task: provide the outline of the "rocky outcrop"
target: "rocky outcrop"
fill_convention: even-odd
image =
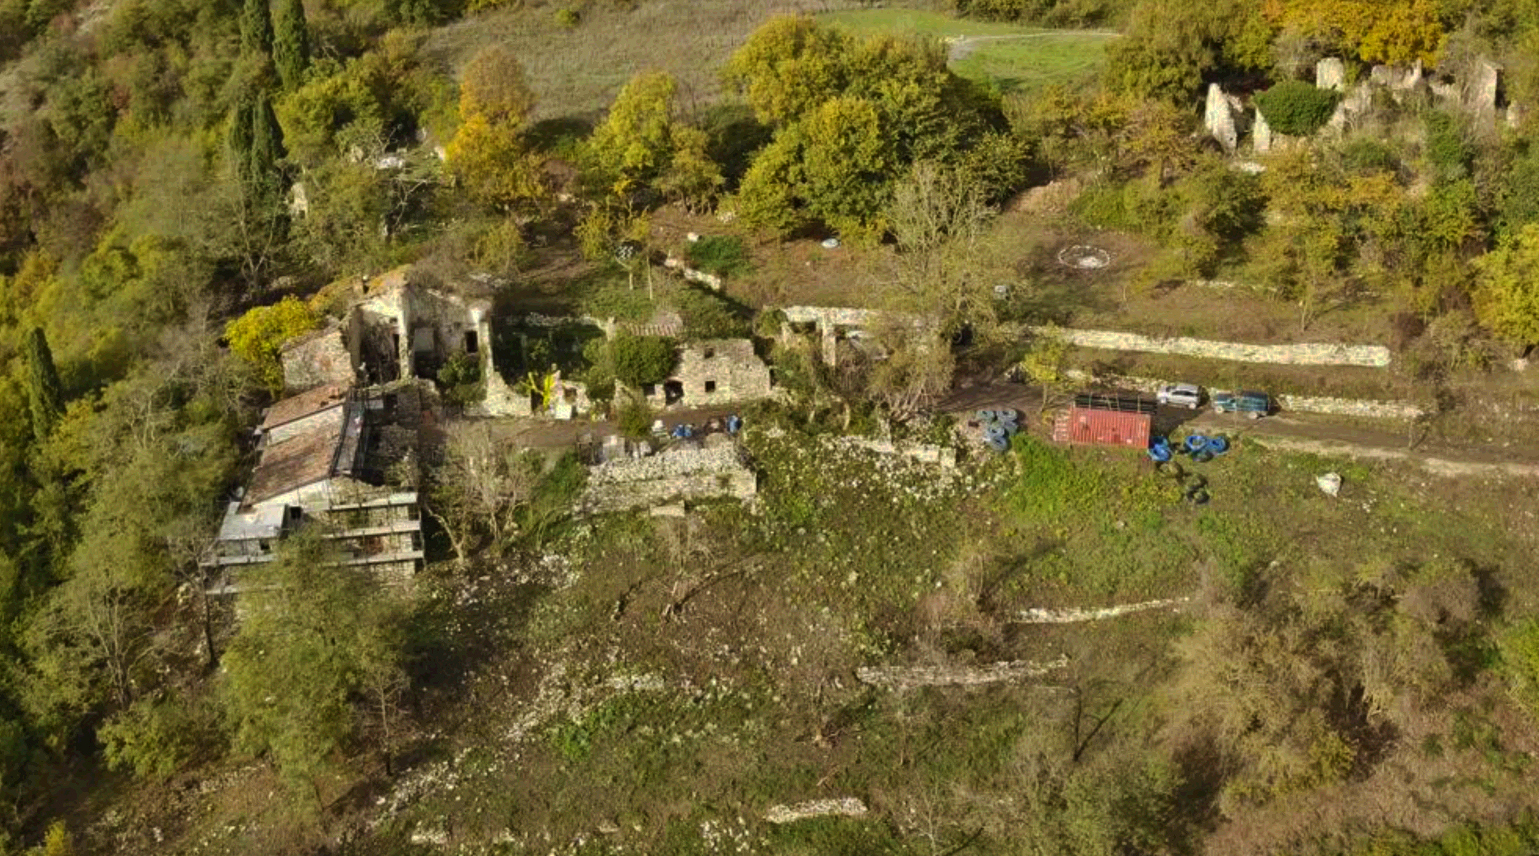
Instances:
[[[1243,115],[1239,100],[1233,96],[1226,94],[1217,83],[1211,83],[1208,88],[1205,106],[1204,122],[1207,130],[1224,148],[1228,152],[1233,153],[1238,147],[1240,117]]]

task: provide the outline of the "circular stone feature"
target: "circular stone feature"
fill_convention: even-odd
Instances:
[[[1104,268],[1110,265],[1112,258],[1109,252],[1103,249],[1088,245],[1073,245],[1062,248],[1057,255],[1058,262],[1067,267],[1084,270],[1096,270]]]

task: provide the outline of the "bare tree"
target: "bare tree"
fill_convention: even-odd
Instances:
[[[433,475],[433,501],[428,506],[431,514],[442,524],[459,561],[464,564],[470,553],[486,539],[493,554],[499,554],[517,532],[516,512],[530,497],[535,480],[535,470],[513,449],[498,442],[487,423],[460,423],[449,428],[443,464]]]
[[[886,353],[874,362],[869,378],[869,392],[897,420],[905,420],[915,416],[950,388],[955,368],[955,358],[950,347],[950,339],[941,336],[927,324],[905,324],[900,321],[891,321],[876,328],[876,339]]]
[[[898,249],[888,261],[885,304],[892,310],[921,316],[932,321],[937,335],[947,342],[966,327],[992,329],[997,320],[990,278],[994,259],[987,241],[987,229],[994,216],[976,182],[956,170],[922,162],[896,188],[888,214]]]

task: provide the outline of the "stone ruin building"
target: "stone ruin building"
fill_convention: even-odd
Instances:
[[[355,295],[342,316],[323,328],[284,343],[280,350],[287,392],[300,392],[325,384],[376,385],[414,378],[433,379],[448,360],[462,353],[478,359],[486,395],[471,415],[521,415],[520,398],[500,375],[491,351],[490,300],[460,297],[413,282],[410,268],[402,268],[359,283]]]
[[[1454,81],[1442,79],[1425,71],[1420,61],[1409,67],[1372,66],[1366,79],[1348,85],[1345,63],[1340,58],[1330,57],[1318,61],[1315,71],[1315,86],[1343,93],[1333,115],[1321,132],[1340,134],[1352,123],[1372,113],[1376,93],[1382,92],[1399,103],[1415,92],[1424,92],[1431,98],[1465,111],[1485,127],[1495,127],[1498,118],[1503,118],[1509,126],[1517,125],[1522,111],[1518,105],[1506,101],[1501,80],[1502,67],[1486,59],[1479,60],[1467,80]],[[1290,143],[1291,139],[1275,132],[1257,108],[1246,106],[1237,95],[1225,92],[1217,83],[1211,83],[1207,90],[1204,108],[1204,125],[1208,133],[1230,154],[1239,151],[1242,138],[1249,132],[1252,151],[1259,154]]]
[[[676,406],[688,408],[721,406],[763,399],[773,395],[769,368],[755,353],[752,341],[747,339],[715,339],[692,342],[679,349],[679,360],[672,374],[660,384],[648,384],[639,391],[648,405],[659,409]]]
[[[423,404],[415,384],[397,384],[365,390],[334,383],[319,386],[277,402],[266,413],[257,433],[258,460],[244,489],[229,503],[216,540],[200,564],[205,569],[209,594],[232,595],[241,592],[243,570],[272,561],[280,541],[303,525],[318,524],[337,549],[339,566],[368,572],[386,584],[409,584],[424,559],[418,496],[415,487]]]

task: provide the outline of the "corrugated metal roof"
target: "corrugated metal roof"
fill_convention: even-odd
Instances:
[[[1122,412],[1073,406],[1059,416],[1054,427],[1054,440],[1058,442],[1086,445],[1116,445],[1141,449],[1148,448],[1152,426],[1152,415],[1147,413]]]

